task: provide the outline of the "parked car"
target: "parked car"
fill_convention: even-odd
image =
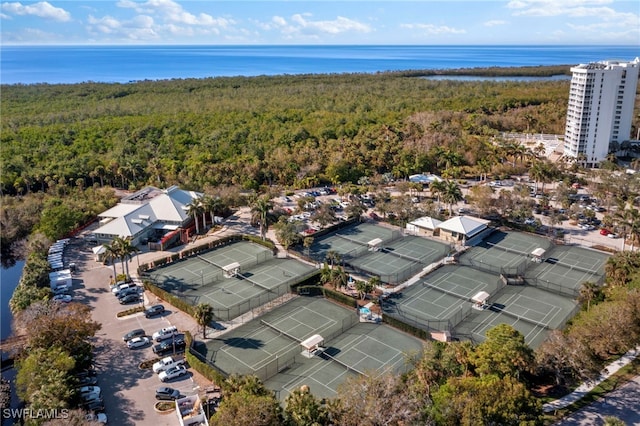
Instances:
[[[159,304],[158,305],[154,305],[150,307],[144,311],[144,314],[146,318],[150,318],[157,315],[161,315],[165,311],[165,307],[163,305]]]
[[[179,365],[185,365],[185,359],[179,359],[171,357],[166,357],[153,364],[152,369],[154,373],[159,373],[172,367]]]
[[[105,409],[104,403],[102,399],[98,399],[94,400],[91,400],[87,402],[80,403],[80,407],[88,411],[91,411],[95,413],[104,411]]]
[[[137,286],[136,285],[136,284],[132,282],[130,283],[126,283],[118,284],[112,288],[112,292],[117,298],[120,293],[123,290]]]
[[[130,349],[134,349],[144,347],[150,344],[150,340],[149,338],[145,336],[146,337],[137,337],[132,339],[127,342],[127,347]]]
[[[91,377],[95,377],[97,376],[97,372],[93,368],[89,368],[78,372],[74,375],[78,378]]]
[[[165,382],[185,375],[188,373],[187,367],[183,365],[178,365],[180,366],[175,366],[167,370],[160,372],[159,376],[158,376],[161,382]]]
[[[615,239],[619,238],[619,235],[615,233],[611,233],[606,236],[609,238]]]
[[[107,416],[105,413],[101,412],[96,413],[92,412],[93,413],[88,413],[85,417],[86,420],[90,422],[95,422],[103,424],[107,424],[108,422]]]
[[[146,332],[142,329],[135,329],[123,335],[123,341],[127,342],[128,341],[134,338],[146,336]]]
[[[59,295],[55,295],[52,299],[52,301],[56,302],[60,302],[67,303],[71,302],[73,298],[70,295],[66,294],[57,294]]]
[[[101,394],[101,390],[100,387],[96,386],[83,386],[79,388],[78,387],[77,391],[81,396],[95,393],[97,394]]]
[[[172,341],[165,341],[153,347],[153,352],[158,355],[162,355],[170,353],[178,353],[185,351],[186,345],[184,339],[179,338]]]
[[[66,285],[62,285],[52,289],[53,294],[56,295],[62,295],[69,294],[71,291],[71,287]]]
[[[93,376],[83,376],[85,377],[81,377],[77,378],[77,382],[79,386],[83,387],[84,386],[93,386],[97,385],[98,381],[97,377]]]
[[[152,339],[155,341],[159,342],[163,340],[169,339],[178,334],[178,331],[176,326],[169,326],[161,329],[154,333],[153,332]]]
[[[169,387],[161,387],[157,389],[156,388],[156,393],[155,395],[157,400],[175,400],[179,398],[180,394],[181,393],[177,390]]]
[[[139,295],[139,291],[137,287],[132,287],[121,290],[118,294],[118,298],[121,298],[128,295]]]
[[[141,301],[140,295],[136,294],[129,294],[119,298],[119,303],[121,304],[136,303]]]
[[[604,236],[607,236],[613,232],[609,231],[611,230],[605,229],[604,228],[600,230],[600,234]]]

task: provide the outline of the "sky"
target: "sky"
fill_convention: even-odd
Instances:
[[[636,0],[467,0],[366,1],[362,0],[328,1],[214,0],[185,1],[167,0],[70,0],[62,1],[0,1],[1,44],[6,45],[118,45],[122,44],[137,45],[195,44],[210,45],[518,45],[640,45],[640,1]]]

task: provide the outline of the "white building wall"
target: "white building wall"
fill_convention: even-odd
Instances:
[[[576,158],[583,153],[588,166],[595,166],[606,158],[611,142],[620,143],[629,139],[640,63],[640,57],[631,62],[604,61],[598,63],[584,64],[571,68],[572,76],[567,114],[564,152],[565,156]]]

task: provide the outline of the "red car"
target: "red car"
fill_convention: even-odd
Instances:
[[[606,236],[607,236],[612,233],[612,232],[606,229],[601,229],[600,232],[601,235]]]

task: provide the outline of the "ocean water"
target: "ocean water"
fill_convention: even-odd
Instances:
[[[126,83],[131,81],[238,76],[355,73],[371,73],[402,70],[451,69],[497,66],[504,67],[547,65],[570,65],[610,59],[631,60],[640,55],[640,48],[636,46],[3,46],[0,51],[0,83],[5,84],[104,82]]]

